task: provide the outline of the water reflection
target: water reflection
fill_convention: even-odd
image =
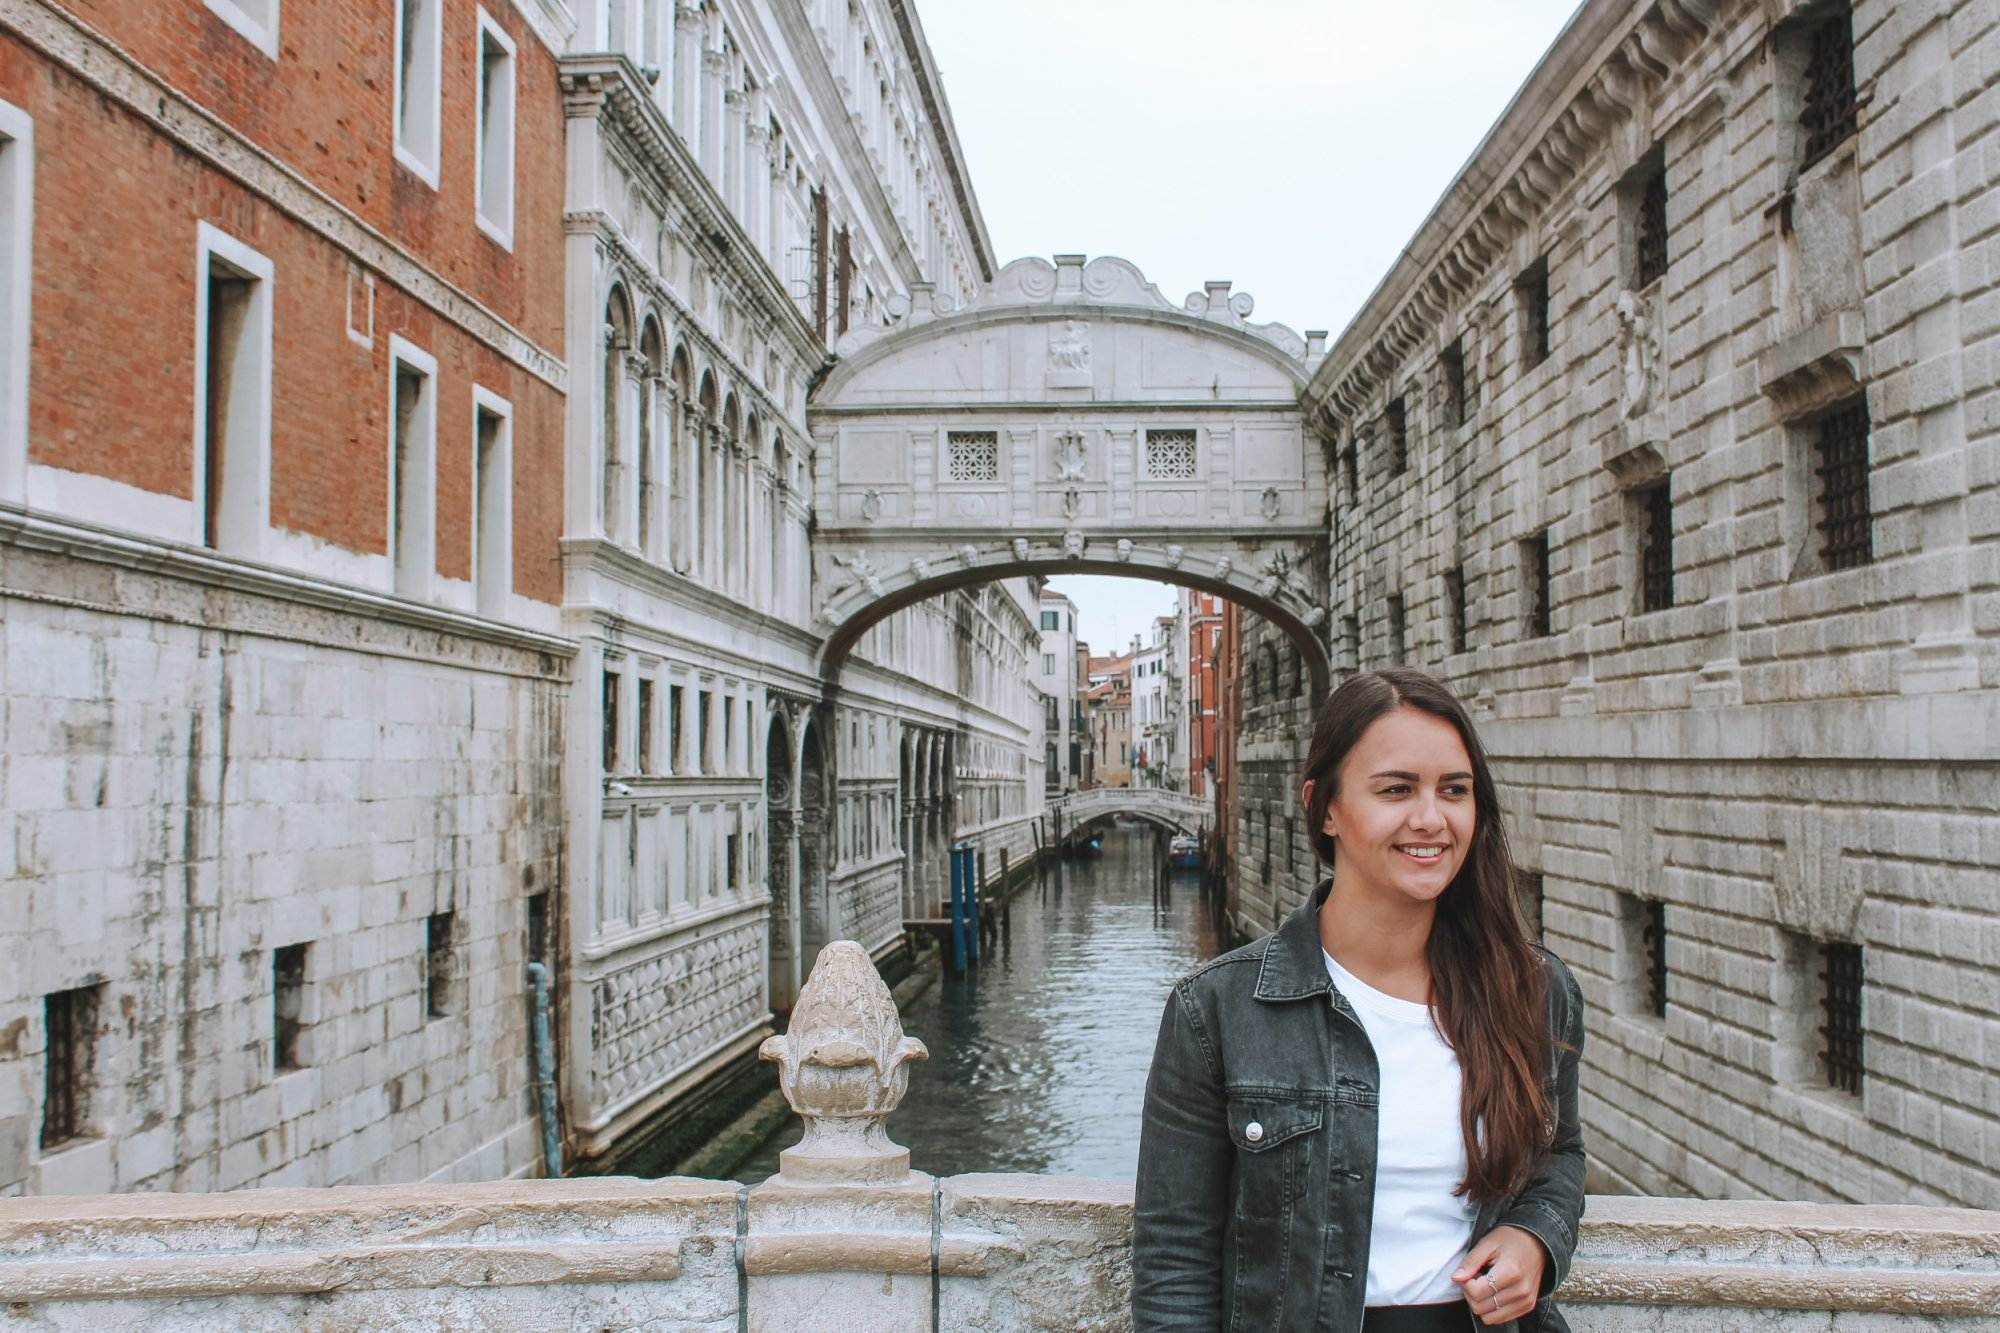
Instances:
[[[912,1066],[908,1096],[889,1124],[890,1136],[911,1149],[913,1166],[940,1176],[979,1171],[1018,1171],[1128,1178],[1135,1172],[1144,1083],[1167,989],[1174,980],[1219,951],[1217,929],[1199,897],[1195,870],[1175,871],[1164,903],[1155,904],[1152,888],[1154,843],[1151,828],[1137,825],[1107,828],[1098,859],[1069,863],[1067,890],[1058,893],[1052,868],[1045,892],[1030,887],[1011,902],[1011,926],[1000,947],[967,979],[944,978],[916,999],[904,1016],[905,1030],[927,1042],[930,1061]],[[755,1184],[776,1171],[778,1150],[799,1138],[796,1123],[789,1124],[740,1168],[738,1179]]]

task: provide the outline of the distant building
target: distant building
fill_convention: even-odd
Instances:
[[[1077,650],[1075,604],[1062,593],[1044,588],[1039,595],[1039,652],[1035,681],[1043,693],[1045,768],[1044,781],[1049,790],[1060,791],[1076,786],[1082,748],[1079,728],[1081,688],[1087,682]]]
[[[1132,786],[1133,755],[1131,723],[1133,653],[1116,656],[1088,658],[1087,716],[1090,729],[1094,785],[1117,787]]]
[[[1222,629],[1222,599],[1212,594],[1182,588],[1180,600],[1180,619],[1183,629],[1184,716],[1186,791],[1205,796],[1212,794],[1217,757],[1218,658]]]

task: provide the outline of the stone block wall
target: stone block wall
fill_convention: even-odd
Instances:
[[[1239,691],[1236,735],[1218,737],[1218,744],[1235,746],[1235,831],[1229,875],[1233,928],[1240,937],[1254,937],[1272,930],[1309,895],[1322,871],[1306,829],[1299,791],[1316,706],[1309,666],[1285,634],[1265,618],[1241,611],[1242,654],[1234,689]]]
[[[1399,659],[1437,672],[1474,705],[1501,776],[1519,863],[1539,878],[1547,942],[1576,968],[1592,1008],[1583,1090],[1587,1136],[1600,1186],[1667,1194],[2000,1204],[2000,1117],[1984,1052],[2000,1040],[2000,804],[2000,484],[1994,411],[1993,145],[2000,109],[1987,94],[2000,14],[1974,2],[1917,7],[1858,0],[1851,12],[1856,127],[1815,157],[1803,145],[1804,48],[1837,7],[1776,4],[1623,6],[1587,3],[1319,372],[1308,395],[1335,419],[1334,621],[1364,667]],[[1866,548],[1855,561],[1831,557],[1823,438],[1831,413],[1865,404]],[[1828,974],[1859,948],[1859,1091],[1837,1085],[1824,1026],[1851,1013]],[[1646,186],[1664,171],[1664,271],[1640,271],[1635,253]],[[1665,603],[1645,589],[1649,555],[1672,579]]]
[[[497,1177],[538,1167],[540,1153],[530,1097],[525,954],[530,895],[560,893],[562,838],[559,776],[565,657],[562,642],[351,594],[319,598],[310,587],[40,519],[0,523],[0,663],[6,722],[0,892],[0,1194],[176,1190]],[[304,946],[294,1003],[296,1042],[280,1056],[280,950]],[[49,1057],[50,995],[84,991],[62,1065]],[[45,1121],[66,1087],[75,1099],[75,1136],[45,1143]]]

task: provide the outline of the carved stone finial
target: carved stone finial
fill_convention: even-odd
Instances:
[[[907,1092],[907,1062],[929,1057],[923,1042],[903,1034],[895,1002],[861,945],[843,939],[823,947],[794,1008],[787,1033],[764,1040],[758,1056],[778,1063],[781,1090],[805,1127],[800,1143],[780,1153],[780,1174],[795,1181],[897,1183],[909,1175],[909,1151],[888,1139],[884,1123]]]

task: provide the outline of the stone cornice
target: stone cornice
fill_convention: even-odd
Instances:
[[[733,214],[727,208],[677,132],[672,129],[636,68],[624,55],[597,53],[563,57],[559,63],[566,118],[595,117],[609,122],[643,164],[655,171],[660,194],[688,209],[697,233],[688,238],[712,267],[733,276],[751,304],[753,316],[779,329],[797,346],[809,372],[823,355],[823,344]]]
[[[183,152],[227,176],[428,307],[434,313],[560,392],[568,389],[565,363],[465,292],[447,282],[410,251],[378,231],[297,171],[155,74],[99,32],[46,0],[0,0],[0,27],[63,68],[66,73],[174,143]]]
[[[389,626],[502,647],[567,662],[577,647],[571,639],[363,588],[330,582],[287,570],[234,558],[208,549],[157,540],[67,518],[0,505],[0,546],[32,550],[230,592],[356,617],[363,624]],[[10,578],[0,583],[0,597],[47,601],[207,629],[221,628],[360,652],[437,660],[436,641],[427,641],[423,652],[403,651],[391,642],[344,634],[317,634],[285,617],[272,617],[268,623],[223,625],[204,614],[189,614],[188,603],[173,597],[142,605],[123,595],[100,602],[21,587]],[[551,667],[532,673],[559,680],[565,673],[561,668]],[[487,662],[486,669],[521,671]]]
[[[926,114],[939,144],[958,208],[967,228],[983,282],[992,282],[997,269],[985,222],[969,181],[954,124],[920,23],[909,0],[887,0],[916,78]]]
[[[1505,257],[1517,236],[1539,224],[1545,211],[1570,189],[1619,123],[1639,114],[1652,96],[1716,29],[1740,0],[1662,0],[1636,7],[1617,0],[1586,0],[1443,195],[1387,274],[1329,351],[1307,391],[1306,406],[1347,422],[1366,414],[1381,382],[1434,332],[1443,315],[1469,301],[1487,282],[1492,266]]]
[[[563,0],[513,0],[513,7],[541,43],[552,55],[559,56],[567,50],[576,28],[575,15]]]

